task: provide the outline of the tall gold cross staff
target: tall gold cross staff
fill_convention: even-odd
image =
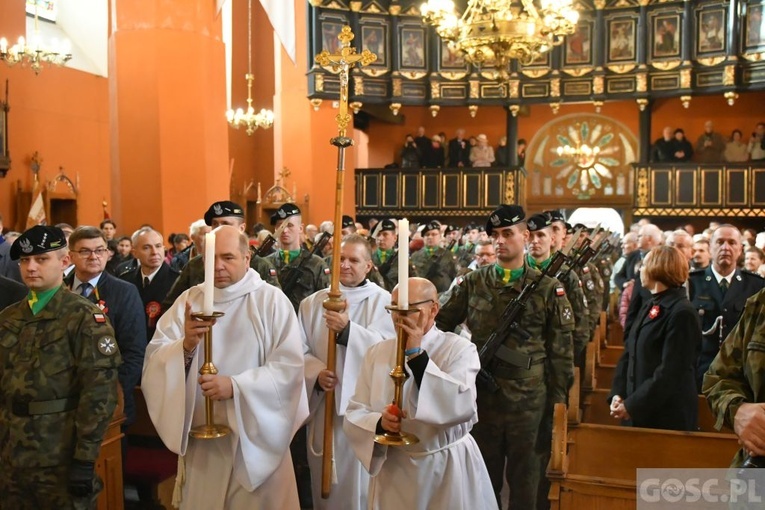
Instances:
[[[338,36],[341,46],[339,54],[330,54],[326,49],[314,58],[318,64],[339,74],[340,88],[339,112],[335,118],[338,126],[338,135],[329,142],[338,149],[338,154],[335,209],[334,214],[333,253],[331,273],[331,283],[328,297],[323,303],[324,309],[339,312],[343,311],[346,306],[339,288],[341,236],[345,149],[353,145],[353,139],[346,136],[346,130],[352,118],[348,111],[349,79],[349,70],[357,64],[368,65],[376,60],[378,56],[365,49],[359,55],[350,44],[354,36],[349,26],[344,26]],[[327,499],[330,493],[333,455],[333,420],[335,409],[335,394],[333,390],[325,392],[325,406],[322,467],[322,498]],[[336,332],[330,329],[328,338],[327,361],[327,371],[336,372]]]

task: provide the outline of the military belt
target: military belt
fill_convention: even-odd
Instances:
[[[490,370],[496,379],[508,379],[512,380],[529,378],[534,377],[540,377],[544,376],[544,357],[530,366],[528,369],[514,366],[499,365]]]
[[[500,345],[495,354],[495,358],[511,366],[521,368],[528,370],[537,360],[535,360],[531,357],[509,348],[503,345]],[[543,357],[539,359],[545,359]]]
[[[12,400],[11,407],[12,412],[15,416],[22,417],[37,415],[52,414],[70,411],[76,409],[79,401],[78,397],[68,397],[66,398],[43,401],[30,401]]]

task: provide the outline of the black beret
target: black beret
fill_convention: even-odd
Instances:
[[[270,217],[270,221],[271,225],[275,225],[279,220],[283,220],[289,217],[302,214],[300,210],[295,204],[289,203],[285,203]]]
[[[487,234],[491,235],[493,228],[502,228],[512,226],[522,222],[525,217],[525,213],[522,207],[518,205],[510,205],[504,204],[492,213],[486,223],[485,229]]]
[[[389,231],[395,232],[397,227],[396,223],[393,220],[389,219],[383,219],[380,223],[380,228],[379,226],[378,232]]]
[[[572,225],[566,222],[565,225],[567,234],[572,234],[574,233],[574,229]]]
[[[587,231],[589,230],[587,226],[581,223],[578,223],[573,226],[574,231],[575,230],[582,230]]]
[[[533,215],[528,218],[527,222],[528,230],[534,232],[549,227],[552,223],[552,219],[550,215],[544,212]]]
[[[237,217],[244,218],[244,211],[240,205],[230,201],[219,201],[212,204],[205,214],[203,219],[208,226],[212,226],[212,220],[216,218],[227,217]]]
[[[551,217],[551,222],[555,222],[558,221],[566,223],[566,220],[563,214],[560,210],[548,210],[543,212]]]
[[[446,235],[450,234],[451,232],[460,231],[460,227],[452,225],[447,225],[445,232]]]
[[[425,225],[422,229],[421,234],[424,235],[428,232],[434,230],[438,230],[440,233],[441,225],[438,221],[434,220],[433,220],[425,224]]]
[[[37,225],[27,230],[15,240],[10,250],[10,256],[12,260],[17,260],[23,256],[37,255],[43,253],[58,250],[67,246],[66,238],[62,230],[58,227],[42,225]]]
[[[347,215],[343,215],[342,218],[341,228],[344,228],[355,227],[355,221],[351,217]]]

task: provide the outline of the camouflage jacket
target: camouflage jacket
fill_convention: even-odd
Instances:
[[[595,330],[599,321],[603,298],[603,282],[593,264],[589,263],[585,266],[575,270],[582,284],[583,292],[587,302],[587,309],[589,317],[590,338]]]
[[[73,459],[94,462],[98,456],[103,438],[117,405],[118,368],[121,358],[112,327],[100,309],[86,299],[62,287],[37,315],[33,315],[26,300],[13,305],[0,312],[0,462],[4,468],[37,468],[69,465]]]
[[[398,261],[397,254],[392,263],[389,264],[381,260],[378,250],[374,250],[372,254],[372,261],[381,277],[384,283],[384,288],[390,292],[392,292],[393,288],[398,284]],[[409,266],[409,274],[414,275],[415,271],[410,261]]]
[[[765,289],[747,299],[742,316],[720,347],[720,349],[703,378],[702,393],[706,396],[709,406],[717,418],[715,426],[718,430],[724,425],[733,429],[735,415],[742,404],[749,403],[765,403]],[[733,466],[741,466],[744,455],[740,449],[733,461]]]
[[[457,258],[457,264],[461,270],[462,269],[467,268],[470,264],[475,258],[475,254],[476,244],[466,244],[461,246],[456,254]]]
[[[544,359],[548,394],[547,399],[551,402],[565,402],[569,385],[573,376],[573,359],[572,334],[575,328],[575,320],[573,311],[564,289],[556,279],[545,277],[527,302],[525,310],[519,322],[520,327],[530,334],[530,338],[523,340],[512,334],[507,339],[504,345],[510,349],[530,357],[535,361]],[[526,265],[524,276],[512,284],[504,284],[493,264],[473,271],[458,280],[458,284],[448,291],[442,298],[443,305],[436,319],[437,326],[444,331],[454,331],[457,326],[465,321],[472,334],[472,341],[480,348],[496,328],[501,315],[510,300],[517,297],[529,279],[539,276],[539,271]]]
[[[432,255],[428,255],[427,250],[423,248],[412,254],[410,259],[415,271],[414,276],[425,278],[429,280],[435,285],[438,292],[442,293],[448,290],[450,285],[456,274],[455,256],[444,248],[440,247],[434,251]]]
[[[590,320],[589,316],[588,303],[583,290],[583,285],[576,272],[568,270],[568,266],[564,264],[561,268],[562,273],[568,271],[568,275],[561,280],[574,313],[575,321],[575,329],[573,333],[573,343],[575,348],[575,352],[580,352],[585,348],[591,337],[590,330]]]
[[[284,286],[285,277],[292,271],[298,270],[301,274],[298,277],[295,285],[289,293],[284,292],[290,300],[296,312],[297,312],[300,302],[306,297],[319,290],[327,288],[330,283],[330,270],[323,259],[316,255],[311,255],[309,259],[298,269],[298,258],[285,264],[278,251],[266,257],[266,260],[274,266],[276,270],[280,285]]]

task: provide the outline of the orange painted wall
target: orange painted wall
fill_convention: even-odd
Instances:
[[[102,199],[110,200],[108,97],[108,79],[67,68],[45,69],[36,77],[32,70],[0,64],[0,93],[4,99],[6,79],[9,83],[9,147],[13,165],[5,178],[0,180],[0,210],[6,228],[16,228],[15,191],[19,182],[23,190],[31,191],[33,179],[29,160],[35,151],[39,152],[42,162],[40,177],[42,181],[54,178],[62,165],[68,177],[79,182],[78,219],[80,223],[98,223],[102,218]],[[24,3],[16,0],[0,0],[0,35],[14,41],[25,29]],[[21,217],[21,228],[27,219]]]

